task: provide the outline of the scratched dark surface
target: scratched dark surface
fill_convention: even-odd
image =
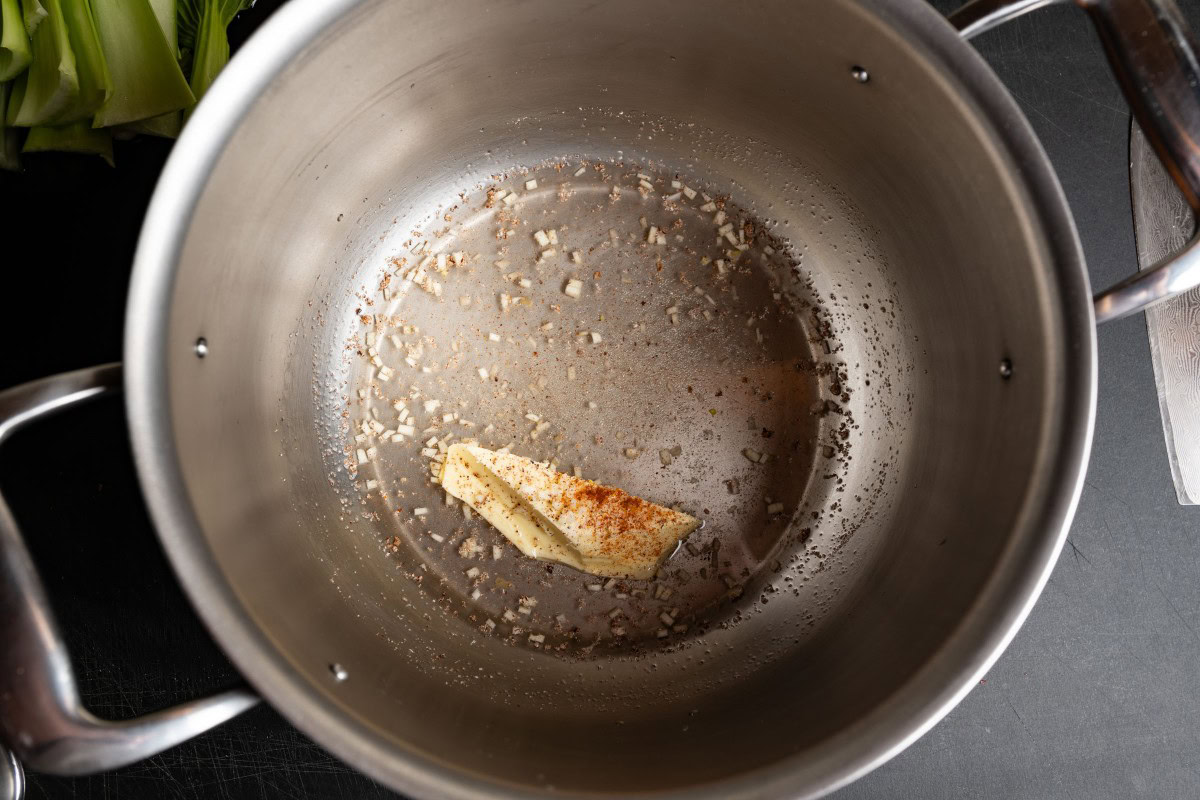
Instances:
[[[1200,509],[1177,506],[1165,452],[1144,321],[1140,316],[1101,328],[1098,419],[1091,467],[1068,547],[1029,620],[988,676],[943,722],[887,765],[835,795],[838,800],[866,798],[1188,798],[1200,796]],[[91,709],[114,718],[130,716],[237,683],[238,676],[196,618],[173,578],[138,495],[120,401],[106,401],[19,436],[4,450],[0,476],[41,567]],[[5,230],[56,254],[40,260],[38,304],[5,291],[0,340],[10,343],[0,361],[0,386],[118,358],[129,264],[143,211],[168,145],[140,141],[116,147],[120,171],[71,157],[30,158],[24,176],[0,175],[0,194]],[[1096,286],[1115,281],[1136,268],[1127,175],[1128,113],[1083,14],[1065,6],[1035,13],[975,41],[1024,109],[1052,159],[1071,203]],[[140,765],[102,776],[68,779],[30,774],[30,798],[350,798],[366,800],[395,796],[341,764],[264,706]],[[235,46],[281,2],[263,0],[234,25]],[[1200,0],[1183,0],[1185,16],[1200,27]],[[957,6],[956,0],[934,0],[942,12]]]

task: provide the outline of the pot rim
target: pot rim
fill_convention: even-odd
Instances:
[[[342,711],[329,694],[315,689],[283,656],[241,606],[207,546],[185,486],[173,438],[167,379],[170,358],[192,358],[192,353],[169,353],[167,335],[176,264],[193,210],[227,141],[257,98],[292,59],[320,35],[348,23],[368,0],[293,0],[275,13],[236,55],[211,88],[176,143],[155,190],[139,239],[129,294],[125,338],[127,415],[140,482],[159,536],[176,573],[198,614],[241,673],[285,718],[346,763],[401,792],[431,798],[528,797],[530,789],[458,771],[426,755],[397,748],[383,734]],[[728,798],[774,796],[818,797],[857,779],[902,751],[944,717],[975,686],[1012,639],[1042,591],[1062,547],[1082,489],[1096,410],[1096,339],[1090,289],[1078,235],[1057,178],[1028,121],[986,62],[926,3],[907,0],[858,0],[938,69],[972,111],[988,124],[997,147],[1008,157],[1016,184],[1024,193],[1052,267],[1047,284],[1059,291],[1065,365],[1061,379],[1061,426],[1044,439],[1038,469],[1047,476],[1044,490],[1032,494],[1021,514],[1017,531],[976,603],[938,652],[895,694],[851,726],[813,748],[772,765],[719,782],[665,792],[661,796]]]

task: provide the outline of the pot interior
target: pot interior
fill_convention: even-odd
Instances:
[[[616,793],[699,787],[785,764],[788,790],[800,793],[873,746],[877,755],[934,712],[913,685],[963,626],[999,624],[978,608],[1005,559],[1056,532],[1038,532],[1032,518],[1050,491],[1048,446],[1064,427],[1066,356],[1061,292],[1043,232],[1001,139],[937,56],[896,30],[941,25],[930,13],[848,1],[666,4],[613,1],[602,5],[363,2],[320,34],[273,81],[234,130],[196,205],[178,261],[167,334],[170,415],[178,459],[203,539],[241,608],[304,693],[340,721],[323,729],[301,708],[281,707],[319,741],[400,788],[433,796],[428,774],[500,790]],[[518,453],[582,464],[584,473],[709,517],[700,545],[728,537],[724,556],[680,554],[690,577],[706,561],[733,574],[739,592],[682,589],[694,627],[660,639],[649,621],[636,647],[613,647],[596,615],[619,591],[567,569],[460,558],[456,549],[472,534],[490,550],[496,534],[442,501],[425,464],[399,443],[360,467],[354,428],[374,404],[385,413],[402,383],[426,398],[472,398],[475,425],[511,425]],[[529,291],[548,309],[574,262],[539,273],[529,233],[556,223],[586,252],[587,296],[565,316],[552,368],[517,353],[550,316],[505,317],[495,304],[505,270],[485,192],[501,185],[522,193],[510,256],[544,281]],[[723,287],[690,249],[713,236],[695,202],[680,201],[690,240],[665,244],[667,273],[693,269],[693,284],[623,288],[618,276],[650,269],[639,217],[661,215],[672,179],[727,202],[775,252],[734,277],[743,294],[700,298]],[[441,299],[415,290],[385,300],[379,285],[443,219],[475,262],[446,279]],[[384,386],[362,351],[376,316],[403,318],[435,339],[437,374],[410,368]],[[761,306],[778,291],[797,313],[770,316],[764,347],[702,314]],[[535,647],[500,616],[518,605],[492,581],[500,575],[543,587],[526,629],[545,628],[550,646]],[[520,399],[487,411],[476,370],[496,363]],[[535,401],[556,427],[539,444],[512,410]],[[776,447],[759,427],[796,446],[756,466],[741,451]],[[678,293],[686,336],[660,306],[644,312],[637,297],[657,303]],[[577,612],[588,637],[566,637],[553,617]],[[386,747],[391,759],[355,758],[351,741]],[[484,569],[484,599],[471,601],[470,565]],[[603,346],[580,345],[575,333],[604,330]],[[784,515],[766,515],[764,495],[787,500]],[[253,682],[257,654],[233,654]],[[672,471],[658,457],[675,444],[683,451]],[[461,339],[466,356],[452,369],[449,341]],[[493,327],[514,350],[487,351]],[[958,654],[951,677],[984,656]],[[652,177],[653,195],[639,196],[637,172]],[[648,341],[629,330],[641,318]]]

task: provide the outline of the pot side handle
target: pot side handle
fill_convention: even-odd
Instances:
[[[972,0],[947,18],[963,37],[968,39],[1025,13],[1054,3],[1071,2],[1087,11],[1104,46],[1111,67],[1136,118],[1156,154],[1200,219],[1200,47],[1173,0]],[[1200,237],[1195,237],[1180,251],[1164,258],[1160,262],[1094,295],[1096,321],[1105,322],[1131,315],[1200,285]]]
[[[115,722],[99,719],[82,706],[69,657],[41,582],[7,502],[0,495],[0,738],[20,760],[36,770],[57,775],[78,775],[118,768],[162,751],[222,723],[256,704],[259,698],[245,689],[235,689],[129,720]],[[88,400],[119,391],[123,373],[118,363],[52,376],[0,392],[0,445],[24,425]]]

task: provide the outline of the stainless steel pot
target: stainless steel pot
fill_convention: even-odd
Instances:
[[[1085,473],[1096,399],[1094,323],[1127,314],[1200,283],[1196,246],[1092,300],[1075,230],[1049,163],[1012,99],[963,38],[1045,1],[972,3],[949,24],[917,0],[573,4],[296,0],[277,13],[231,63],[188,125],[162,176],[142,233],[130,296],[124,377],[115,366],[57,377],[0,394],[0,438],[36,417],[124,385],[141,483],[174,568],[211,631],[256,690],[317,742],[370,775],[413,797],[650,794],[718,797],[819,796],[895,755],[950,711],[999,655],[1036,600],[1065,538]],[[474,636],[422,593],[408,590],[372,541],[373,524],[344,521],[327,450],[340,448],[337,413],[324,388],[347,375],[341,356],[361,286],[375,269],[390,227],[474,178],[557,155],[612,156],[688,165],[759,208],[778,207],[777,233],[801,243],[817,291],[828,297],[856,396],[855,464],[847,470],[845,497],[872,488],[875,501],[843,509],[851,538],[818,532],[815,545],[838,553],[803,604],[783,596],[689,646],[645,656],[568,660]],[[128,723],[101,722],[82,709],[56,627],[10,514],[0,505],[3,558],[0,712],[5,742],[34,769],[70,774],[111,768],[163,749],[245,709],[255,697],[240,690]],[[1200,179],[1197,50],[1169,0],[1079,0],[1095,20],[1136,113],[1195,207]]]

